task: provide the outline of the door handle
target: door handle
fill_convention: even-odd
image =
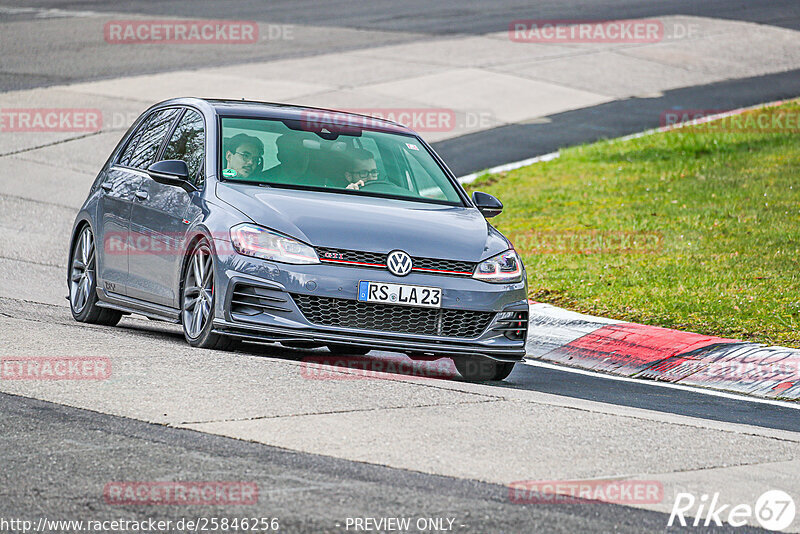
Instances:
[[[112,185],[112,184],[108,182],[104,182],[101,184],[101,188],[106,191],[111,191],[113,186]]]
[[[143,201],[148,199],[150,197],[149,196],[147,191],[137,191],[135,194],[136,198]]]

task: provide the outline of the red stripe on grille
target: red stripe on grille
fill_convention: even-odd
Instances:
[[[320,261],[324,262],[337,263],[368,266],[379,267],[386,267],[386,264],[380,264],[361,262],[342,260],[336,260],[330,259],[320,258]]]
[[[418,271],[433,272],[442,273],[457,274],[466,275],[470,275],[473,273],[471,272],[456,271],[444,270],[435,269],[419,268],[415,267],[411,270]]]

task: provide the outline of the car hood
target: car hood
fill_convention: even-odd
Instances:
[[[398,249],[403,250],[413,256],[477,262],[508,249],[509,245],[503,236],[489,224],[477,209],[401,200],[312,191],[255,186],[238,183],[217,183],[216,197],[244,213],[257,224],[301,240],[315,246],[383,253]]]

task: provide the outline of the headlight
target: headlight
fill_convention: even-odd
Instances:
[[[314,249],[306,244],[291,238],[248,223],[244,223],[233,227],[230,231],[231,240],[235,250],[241,254],[254,257],[291,264],[315,264],[320,263],[317,255]]]
[[[508,250],[482,262],[476,267],[473,277],[480,280],[497,283],[511,283],[521,281],[522,275],[522,263],[515,250]]]

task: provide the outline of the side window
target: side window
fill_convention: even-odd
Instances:
[[[142,122],[138,128],[130,138],[126,147],[119,160],[119,164],[126,166],[130,166],[130,161],[137,144],[143,133],[147,128],[149,121],[153,118],[154,114],[151,114]]]
[[[158,112],[150,119],[139,140],[128,164],[129,166],[144,169],[148,167],[154,160],[163,140],[179,110],[175,109],[169,109]]]
[[[187,110],[174,132],[166,148],[163,159],[176,159],[185,161],[189,169],[189,176],[197,187],[202,187],[202,178],[199,174],[203,163],[205,154],[204,147],[205,141],[204,122],[202,116],[194,110]]]

